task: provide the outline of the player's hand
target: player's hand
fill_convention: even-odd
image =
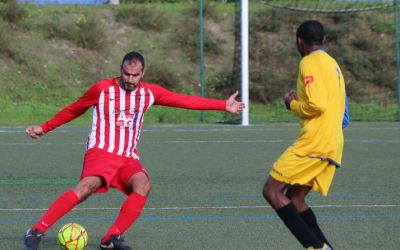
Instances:
[[[42,126],[33,125],[26,127],[26,131],[27,135],[31,137],[32,138],[36,139],[44,135],[45,134],[42,128],[40,127]]]
[[[291,108],[290,109],[290,104],[292,100],[297,99],[296,94],[294,90],[291,90],[285,94],[283,100],[284,98],[284,102],[287,109],[290,110]]]
[[[246,107],[244,102],[240,102],[236,100],[237,97],[239,93],[237,90],[234,94],[229,97],[226,101],[226,111],[230,112],[231,113],[239,114],[240,112],[241,111]]]

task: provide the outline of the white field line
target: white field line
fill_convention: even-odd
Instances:
[[[146,210],[205,210],[213,210],[234,209],[232,210],[239,209],[253,209],[268,208],[272,207],[265,205],[255,205],[253,206],[202,206],[180,207],[155,207],[143,208]],[[379,204],[359,204],[347,205],[341,204],[337,205],[331,204],[332,205],[326,204],[328,205],[314,205],[309,207],[316,208],[369,208],[367,209],[376,208],[396,208],[400,207],[400,204],[385,204],[387,205]],[[43,211],[47,210],[47,208],[0,208],[0,211]],[[86,208],[75,208],[72,210],[119,210],[119,207],[88,207]]]
[[[293,139],[277,139],[273,140],[173,140],[147,141],[145,140],[139,143],[144,144],[187,144],[191,143],[195,144],[218,143],[252,143],[256,144],[261,143],[290,143],[296,141]],[[23,145],[21,146],[28,145],[37,145],[35,146],[42,145],[84,145],[87,143],[81,142],[0,142],[0,145]],[[373,144],[378,143],[399,144],[400,140],[391,140],[369,139],[346,139],[345,142],[348,143],[354,143]]]
[[[298,131],[299,129],[298,124],[293,124],[289,125],[282,125],[278,127],[274,128],[252,127],[243,127],[237,126],[233,127],[194,127],[190,128],[174,127],[173,126],[169,127],[163,127],[143,128],[141,132],[183,132],[181,133],[189,132],[193,133],[194,132],[226,132],[259,131]],[[60,128],[55,131],[58,133],[88,133],[90,132],[87,128],[77,129]],[[25,128],[15,129],[17,128],[10,128],[0,127],[0,133],[7,133],[14,134],[25,133]]]
[[[224,127],[189,127],[181,127],[172,125],[170,126],[159,126],[161,127],[153,126],[148,126],[142,129],[142,132],[207,132],[233,132],[237,131],[241,132],[246,131],[250,132],[251,131],[299,131],[300,129],[297,123],[281,123],[276,125],[276,127],[263,127],[263,125],[251,125],[247,127],[236,125],[228,125]],[[365,130],[400,130],[400,126],[376,127],[360,127],[356,125],[355,126],[346,128],[346,130],[358,130],[356,131]],[[89,133],[89,125],[88,127],[76,128],[62,128],[56,129],[57,133],[69,133],[74,132],[83,133]],[[25,127],[0,127],[0,133],[9,133],[14,134],[21,133],[25,133]]]

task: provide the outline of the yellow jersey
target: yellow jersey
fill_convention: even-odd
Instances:
[[[346,94],[345,91],[345,82],[339,66],[333,58],[323,50],[317,50],[302,58],[299,65],[299,70],[297,82],[297,98],[290,103],[291,112],[300,119],[300,124],[301,130],[297,139],[292,146],[294,153],[300,156],[317,157],[326,160],[339,167],[341,163],[344,142],[342,124],[345,111]]]

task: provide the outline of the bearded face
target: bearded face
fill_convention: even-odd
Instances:
[[[140,81],[144,75],[144,70],[142,65],[139,60],[135,60],[133,61],[125,61],[121,66],[121,72],[120,81],[119,83],[121,88],[128,91],[132,91],[136,89]]]

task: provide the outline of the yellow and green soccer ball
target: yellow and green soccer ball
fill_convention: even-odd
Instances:
[[[68,250],[84,250],[88,243],[88,236],[87,232],[84,227],[76,223],[68,223],[61,228],[58,233],[58,243],[61,249]]]

